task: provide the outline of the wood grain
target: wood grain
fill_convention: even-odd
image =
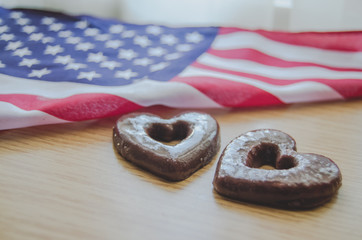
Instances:
[[[186,180],[178,183],[170,183],[141,170],[121,158],[115,151],[112,144],[112,128],[117,118],[113,118],[77,123],[44,126],[2,131],[0,133],[0,239],[184,239],[290,239],[291,235],[295,239],[362,239],[362,229],[360,225],[362,218],[362,194],[361,190],[362,178],[362,100],[353,101],[295,105],[275,108],[238,110],[206,110],[218,120],[221,130],[222,149],[234,138],[244,132],[259,128],[275,128],[288,133],[295,138],[299,152],[311,152],[324,155],[334,160],[340,167],[343,177],[343,184],[337,196],[330,202],[319,208],[306,211],[289,211],[233,201],[220,196],[213,191],[212,181],[219,153],[211,163]],[[158,106],[142,110],[168,117],[183,111]]]

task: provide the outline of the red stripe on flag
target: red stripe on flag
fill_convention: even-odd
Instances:
[[[362,71],[362,65],[361,69],[347,68],[342,68],[332,67],[324,65],[314,63],[304,62],[289,61],[283,60],[279,58],[271,56],[254,49],[247,48],[243,49],[220,50],[212,49],[208,49],[208,53],[218,57],[221,57],[227,59],[243,59],[248,60],[262,64],[270,66],[283,67],[303,67],[308,66],[321,67],[332,70],[339,71]]]
[[[289,44],[296,45],[312,47],[323,49],[345,51],[362,51],[362,44],[361,40],[362,36],[362,31],[340,32],[300,32],[296,33],[261,30],[250,30],[235,28],[219,28],[219,34],[228,34],[241,31],[254,32],[259,34],[267,38],[272,40]]]
[[[79,121],[105,117],[131,112],[143,107],[118,96],[107,94],[102,94],[98,93],[96,94],[80,94],[61,99],[53,99],[41,97],[35,95],[19,94],[8,94],[0,95],[0,101],[8,102],[24,110],[38,110],[64,120],[73,121]]]
[[[216,102],[226,107],[252,107],[256,106],[277,105],[284,104],[283,102],[273,95],[265,91],[250,85],[238,82],[235,82],[223,79],[210,77],[175,77],[172,81],[182,82],[190,85],[209,97]]]
[[[213,67],[201,64],[196,62],[191,65],[193,66],[202,69],[229,74],[237,76],[243,77],[260,81],[270,84],[283,86],[292,84],[300,82],[310,81],[322,83],[332,88],[340,94],[346,99],[360,97],[362,94],[362,80],[358,79],[321,79],[317,78],[311,79],[300,79],[296,80],[292,79],[284,80],[270,78],[258,75],[240,72]],[[222,84],[219,86],[223,86]]]

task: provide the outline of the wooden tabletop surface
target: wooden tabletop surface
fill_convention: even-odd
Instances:
[[[362,239],[362,100],[295,105],[272,108],[265,108],[241,110],[204,110],[215,117],[221,126],[221,150],[234,138],[247,131],[260,128],[272,128],[281,130],[293,136],[297,142],[298,151],[322,154],[334,160],[340,168],[343,176],[342,187],[332,201],[319,208],[305,211],[289,211],[252,204],[233,201],[220,196],[213,190],[212,181],[220,151],[211,163],[186,180],[174,183],[165,181],[132,165],[121,158],[113,148],[112,139],[112,128],[117,118],[58,125],[52,125],[0,131],[0,239],[134,239],[309,239]],[[158,114],[163,117],[169,117],[182,111],[163,107],[153,107],[142,110]]]

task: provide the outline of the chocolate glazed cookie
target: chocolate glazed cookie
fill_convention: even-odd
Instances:
[[[186,179],[196,171],[209,163],[220,148],[219,126],[216,120],[207,114],[193,112],[189,112],[174,117],[170,119],[162,119],[155,115],[145,113],[129,114],[122,117],[118,120],[113,130],[113,142],[117,150],[123,158],[163,178],[173,181],[178,181]],[[176,145],[169,144],[176,141]]]
[[[306,209],[315,207],[323,204],[330,200],[337,191],[341,185],[342,177],[338,166],[330,159],[321,155],[306,153],[296,153],[296,144],[293,138],[286,134],[280,131],[271,129],[262,129],[245,133],[235,139],[226,147],[221,156],[218,163],[213,183],[216,191],[222,195],[239,200],[263,204],[281,208],[298,209]],[[264,165],[272,165],[275,169],[269,169],[259,168]]]

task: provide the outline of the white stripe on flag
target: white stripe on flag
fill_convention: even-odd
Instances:
[[[35,110],[27,111],[19,108],[9,103],[0,101],[0,130],[10,129],[17,128],[33,126],[38,125],[52,124],[59,123],[65,123],[70,122],[65,120],[57,118],[41,111]]]
[[[151,80],[143,80],[130,85],[120,86],[102,86],[87,84],[64,82],[51,82],[36,80],[23,79],[2,74],[0,74],[0,94],[27,94],[54,99],[60,98],[64,98],[78,94],[87,93],[99,93],[116,95],[142,106],[150,106],[158,104],[179,108],[220,108],[222,106],[212,100],[194,88],[184,83],[178,82],[162,82]],[[62,92],[58,90],[62,88]]]
[[[346,78],[355,79],[362,79],[362,72],[354,71],[337,71],[319,67],[308,66],[290,67],[282,68],[284,67],[278,67],[270,66],[246,60],[230,59],[222,58],[206,53],[197,59],[197,62],[214,67],[223,69],[252,74],[273,78],[280,80],[287,80],[310,79],[312,78],[317,79],[319,78],[324,79],[348,79]]]
[[[224,73],[201,69],[190,66],[178,76],[180,77],[193,77],[197,81],[197,77],[209,77],[228,80],[236,82],[244,83],[258,88],[270,93],[277,97],[285,103],[311,102],[314,101],[339,100],[344,99],[340,94],[330,87],[324,84],[318,82],[308,81],[300,82],[282,86],[274,85],[257,80]]]
[[[246,48],[254,49],[264,53],[284,60],[301,62],[314,63],[332,67],[353,68],[362,69],[362,52],[354,53],[356,52],[347,52],[330,50],[320,49],[312,47],[294,45],[275,41],[264,37],[259,34],[251,32],[234,32],[236,33],[225,34],[217,36],[211,47],[217,50],[228,50]]]
[[[254,62],[248,60],[236,59],[230,59],[222,58],[206,53],[197,59],[197,63],[198,62],[202,64],[233,71],[255,74],[266,77],[273,78],[280,80],[294,80],[310,78],[337,79],[345,79],[349,78],[354,79],[362,79],[362,72],[352,71],[337,71],[319,67],[304,66],[296,67],[286,67],[288,68],[270,66]]]

